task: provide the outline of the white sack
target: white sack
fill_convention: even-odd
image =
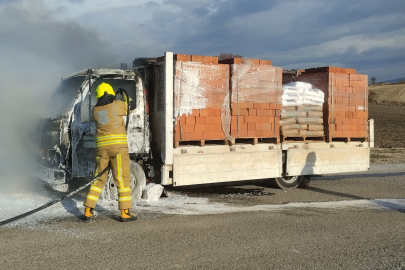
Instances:
[[[148,183],[146,186],[146,187],[143,192],[142,198],[149,201],[155,201],[159,200],[159,199],[165,191],[163,186],[159,184],[152,183]]]

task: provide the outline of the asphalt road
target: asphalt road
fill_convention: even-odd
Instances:
[[[405,196],[405,164],[387,165],[373,165],[368,173],[337,176],[320,176],[312,179],[309,189],[280,190],[262,185],[218,188],[201,191],[174,191],[172,195],[185,195],[192,198],[208,198],[208,203],[201,205],[188,205],[187,214],[172,208],[148,211],[148,204],[137,208],[140,219],[130,223],[119,223],[114,213],[100,216],[89,224],[79,221],[75,214],[61,219],[57,218],[28,227],[16,225],[0,228],[0,269],[405,269],[405,206],[404,202]]]

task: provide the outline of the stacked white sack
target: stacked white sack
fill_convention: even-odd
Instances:
[[[320,89],[314,88],[311,84],[303,82],[293,82],[288,84],[283,85],[281,119],[280,123],[282,135],[285,137],[315,137],[324,136],[323,117],[323,112],[324,94]]]

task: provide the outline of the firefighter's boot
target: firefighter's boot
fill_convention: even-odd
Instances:
[[[83,220],[86,221],[90,221],[95,218],[95,216],[94,209],[89,207],[86,207],[85,210],[84,216]]]
[[[120,220],[121,222],[125,222],[130,221],[137,220],[137,215],[133,213],[131,213],[130,214],[129,209],[124,209],[126,210],[121,210],[121,215]]]

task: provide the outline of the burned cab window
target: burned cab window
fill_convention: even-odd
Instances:
[[[52,117],[60,116],[66,113],[70,108],[72,104],[74,99],[86,77],[84,76],[77,76],[79,77],[68,78],[70,79],[63,80],[52,96],[48,104],[48,111],[51,112]]]
[[[134,80],[114,79],[99,79],[92,85],[91,102],[91,106],[93,107],[97,104],[96,91],[97,87],[102,83],[107,83],[111,85],[115,93],[116,92],[117,92],[119,88],[121,88],[125,89],[130,97],[135,101],[136,101],[136,85]],[[115,99],[122,100],[122,96],[118,94],[117,94]]]

